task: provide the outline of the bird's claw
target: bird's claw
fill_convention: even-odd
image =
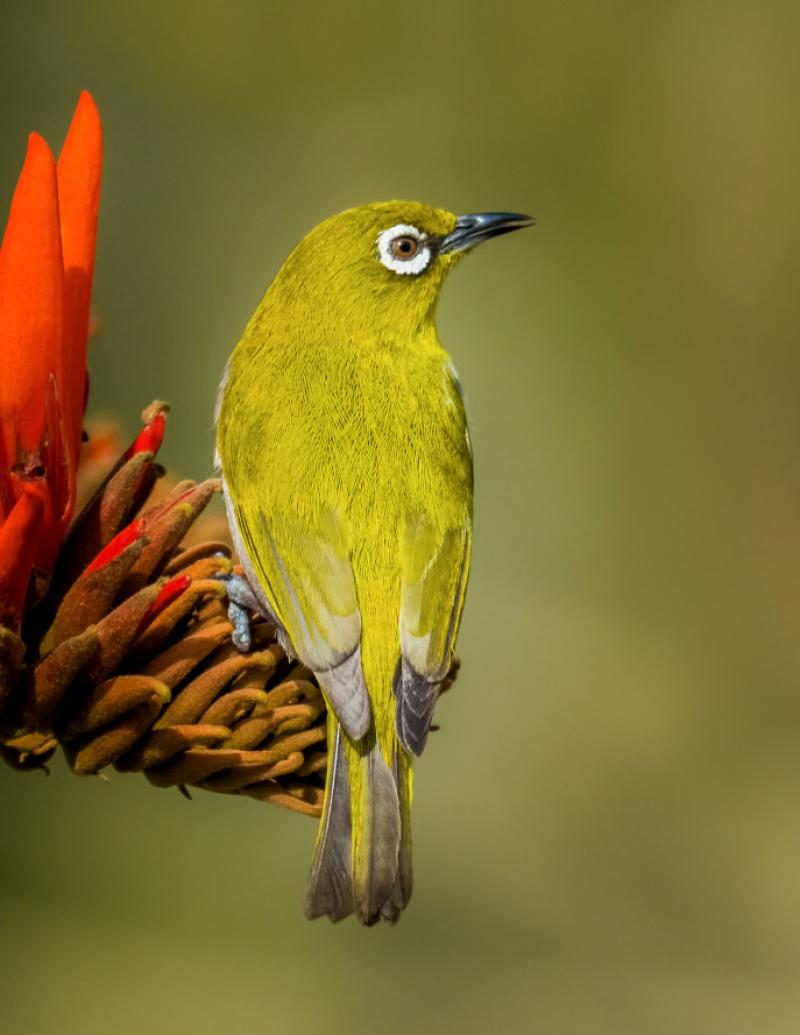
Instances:
[[[241,653],[248,653],[252,648],[251,623],[250,613],[260,611],[258,602],[246,578],[240,574],[220,572],[214,577],[225,585],[228,599],[228,617],[233,628],[231,638],[234,645]]]

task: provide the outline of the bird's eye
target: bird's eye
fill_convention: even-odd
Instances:
[[[416,238],[409,236],[402,236],[394,239],[391,243],[390,249],[393,256],[398,259],[407,260],[414,258],[417,254],[419,250],[419,243]]]
[[[427,236],[413,225],[399,224],[379,234],[377,240],[378,252],[381,263],[390,270],[399,274],[419,274],[428,266],[432,253]]]

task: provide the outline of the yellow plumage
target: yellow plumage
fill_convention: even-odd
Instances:
[[[225,372],[218,412],[218,450],[229,514],[248,578],[263,608],[281,626],[288,647],[316,672],[329,704],[329,765],[325,807],[307,894],[307,913],[337,919],[354,910],[363,923],[397,919],[411,892],[410,834],[411,756],[422,750],[438,688],[450,665],[466,587],[472,522],[472,462],[463,404],[457,378],[435,332],[434,311],[441,283],[462,252],[444,243],[460,234],[454,214],[413,203],[393,202],[349,210],[322,223],[293,251],[246,328]],[[410,273],[406,264],[424,262],[425,267]]]

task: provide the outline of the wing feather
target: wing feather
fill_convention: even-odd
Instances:
[[[400,634],[402,656],[396,682],[396,724],[399,739],[407,751],[419,756],[424,748],[440,687],[450,667],[465,596],[471,548],[471,522],[467,519],[461,527],[451,527],[442,531],[425,519],[406,525],[401,540],[401,552],[403,576],[401,595]]]
[[[285,632],[296,654],[316,675],[336,716],[350,737],[358,739],[368,731],[371,723],[371,710],[360,657],[361,620],[352,565],[341,523],[331,511],[303,516],[301,528],[300,518],[283,515],[267,515],[261,510],[231,501],[226,489],[226,501],[242,547],[242,560],[249,578],[268,612]],[[291,558],[291,577],[286,558]]]

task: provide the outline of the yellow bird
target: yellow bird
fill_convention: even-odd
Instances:
[[[247,579],[228,584],[235,643],[247,650],[246,607],[256,607],[274,622],[285,648],[315,672],[328,704],[328,765],[324,804],[306,896],[306,915],[337,920],[355,912],[361,922],[396,921],[410,898],[412,882],[410,818],[413,760],[424,748],[439,689],[451,663],[464,600],[470,561],[473,481],[471,450],[460,383],[435,329],[435,307],[444,278],[466,251],[488,238],[533,224],[528,216],[495,212],[464,216],[412,202],[394,201],[350,209],[319,224],[292,252],[254,313],[226,367],[217,408],[217,454],[232,533]]]

